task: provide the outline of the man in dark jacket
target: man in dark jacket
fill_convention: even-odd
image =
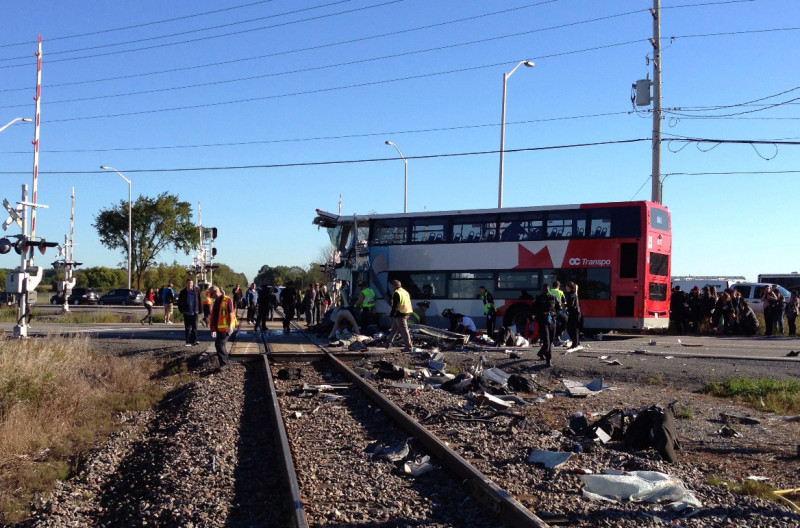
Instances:
[[[198,345],[197,334],[197,318],[201,309],[200,290],[195,288],[193,279],[186,280],[186,287],[179,292],[178,301],[178,309],[183,314],[185,330],[185,346],[189,346]]]
[[[284,333],[290,332],[290,321],[295,317],[296,299],[297,293],[292,280],[288,281],[286,286],[281,294],[281,305],[284,313],[283,324]]]
[[[542,345],[537,355],[541,359],[546,360],[546,365],[548,368],[551,364],[552,353],[551,350],[554,337],[554,319],[557,313],[557,300],[550,292],[549,284],[544,284],[542,291],[535,299],[533,305],[533,311],[539,330],[539,336],[542,341]]]

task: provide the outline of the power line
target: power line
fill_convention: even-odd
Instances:
[[[241,58],[218,62],[138,74],[61,84],[49,86],[66,86],[91,82],[102,82],[169,73],[213,67],[268,58],[297,53],[312,51],[361,42],[446,26],[450,25],[508,13],[553,2],[559,0],[546,0],[536,4],[511,8],[453,20],[375,35],[351,39],[320,45],[301,48],[251,57]],[[539,31],[543,31],[550,28],[523,32],[516,35],[523,35]],[[1,91],[13,91],[22,90],[28,88],[14,88]],[[8,67],[0,66],[0,69]],[[562,26],[554,26],[557,28]]]
[[[382,3],[303,19],[225,33],[167,43],[158,44],[136,48],[88,55],[51,60],[47,61],[53,63],[141,51],[209,40],[280,27],[297,24],[370,9],[404,1],[405,0],[389,0]],[[348,2],[352,0],[337,0],[331,3],[252,19],[213,26],[153,37],[146,37],[133,40],[73,49],[49,52],[48,56],[56,56],[106,48],[153,41],[178,36],[245,24],[260,20],[278,17],[321,8]],[[0,60],[2,62],[26,59],[28,57],[8,57]],[[9,67],[15,67],[21,65],[13,65]]]
[[[263,0],[241,5],[177,17],[133,25],[107,29],[86,33],[52,37],[48,38],[48,42],[52,42],[85,37],[133,29],[139,29],[145,27],[183,20],[245,8],[266,3],[270,3],[275,0]],[[20,42],[20,43],[0,45],[0,48],[26,46],[30,45],[30,42]]]
[[[242,142],[210,143],[205,144],[129,147],[98,149],[87,149],[47,150],[47,154],[60,153],[78,153],[101,152],[136,151],[183,149],[221,147],[244,146],[272,144],[364,138],[369,137],[439,132],[474,129],[500,126],[499,122],[479,124],[394,131],[387,131],[312,137],[246,141]],[[506,122],[507,126],[568,120],[626,115],[630,112],[624,111],[601,113],[517,121]],[[6,151],[5,154],[31,154],[27,150],[25,151]]]
[[[302,162],[279,164],[228,166],[204,167],[167,168],[157,169],[136,169],[126,168],[120,169],[127,173],[170,173],[185,172],[246,170],[303,167],[371,163],[378,162],[397,161],[396,157],[350,160],[338,160],[315,162]],[[513,149],[504,149],[505,153],[531,152],[611,145],[629,144],[639,142],[650,142],[650,138],[631,139],[584,143],[543,147],[533,147]],[[407,156],[409,160],[420,160],[498,154],[498,150],[453,153]],[[40,175],[106,174],[101,169],[91,171],[39,171]],[[13,172],[0,172],[0,174],[18,174],[20,171]]]

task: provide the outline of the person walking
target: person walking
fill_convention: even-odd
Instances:
[[[139,321],[143,326],[147,320],[149,325],[153,325],[152,319],[152,315],[154,303],[154,292],[153,288],[148,288],[144,297],[144,302],[143,304],[148,313]]]
[[[557,310],[557,299],[550,292],[549,284],[544,284],[542,291],[535,299],[533,305],[534,315],[539,328],[539,336],[542,342],[542,345],[537,355],[541,359],[546,361],[546,366],[550,368],[552,356],[552,344],[554,337],[554,320]]]
[[[272,289],[269,285],[268,281],[264,280],[257,294],[257,315],[255,325],[255,330],[264,332],[266,329],[266,320],[272,316],[270,316],[273,297],[272,293]]]
[[[773,285],[772,290],[776,298],[776,301],[773,314],[774,326],[775,330],[777,330],[778,334],[782,336],[784,335],[784,319],[786,306],[787,302],[778,285]]]
[[[242,304],[244,293],[241,288],[240,284],[236,283],[231,296],[233,300],[236,312],[237,320],[239,317],[239,310]]]
[[[361,289],[356,304],[357,309],[360,310],[361,316],[361,327],[365,328],[373,323],[373,316],[375,312],[375,307],[376,295],[374,290],[364,281],[360,281],[358,284]]]
[[[313,326],[314,322],[314,306],[316,297],[313,283],[310,283],[303,297],[302,306],[307,327]]]
[[[487,334],[490,338],[494,336],[496,317],[496,310],[492,293],[487,290],[482,284],[479,288],[479,295],[482,301],[483,305],[484,314],[486,318],[486,322]]]
[[[161,294],[162,298],[162,302],[164,310],[164,320],[165,324],[174,324],[171,319],[174,307],[175,297],[175,292],[173,288],[173,284],[169,283],[164,289],[163,287]]]
[[[796,336],[796,322],[797,318],[800,313],[800,300],[798,297],[798,290],[795,289],[791,291],[790,297],[786,304],[786,309],[785,309],[788,326],[789,336]]]
[[[290,333],[290,324],[295,315],[297,293],[292,280],[289,280],[281,295],[281,306],[284,313],[283,322],[283,329],[285,333]]]
[[[200,289],[196,288],[192,279],[187,279],[185,288],[180,291],[178,297],[178,309],[183,315],[185,330],[185,346],[189,347],[199,344],[197,337],[197,322],[201,307],[201,294]]]
[[[390,347],[395,337],[399,334],[404,346],[402,352],[412,352],[410,332],[408,326],[408,318],[413,310],[409,293],[403,288],[400,280],[393,280],[391,284],[394,290],[392,300],[390,316],[392,317],[392,325],[386,348]]]
[[[765,336],[772,336],[774,327],[775,317],[775,309],[777,302],[777,298],[774,292],[772,292],[770,286],[765,286],[761,299],[763,308],[763,313],[765,321]]]
[[[207,327],[209,322],[210,309],[213,303],[213,300],[210,295],[210,284],[207,283],[202,285],[201,291],[201,295],[202,311],[203,315],[202,324]]]
[[[218,286],[211,286],[209,289],[209,295],[214,301],[210,313],[210,320],[209,324],[212,335],[215,339],[215,348],[219,364],[219,370],[225,370],[229,368],[229,353],[227,349],[227,341],[237,327],[237,321],[235,311],[235,307],[231,298],[223,294]]]
[[[246,322],[249,324],[255,324],[257,306],[258,300],[258,292],[256,289],[256,284],[252,282],[245,294],[245,299],[247,307],[246,318]]]
[[[567,352],[572,352],[584,349],[580,344],[580,324],[581,314],[578,295],[578,285],[571,281],[566,284],[566,292],[565,299],[567,315],[567,322],[566,326],[571,345]]]

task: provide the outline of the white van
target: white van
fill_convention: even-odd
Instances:
[[[696,286],[701,289],[706,286],[715,287],[718,293],[733,286],[736,282],[747,280],[742,276],[723,277],[705,276],[673,276],[671,279],[671,287],[680,286],[681,290],[688,293]]]
[[[736,283],[731,286],[732,289],[740,292],[743,298],[747,300],[751,307],[755,311],[763,311],[764,306],[761,299],[765,287],[774,285],[770,283]],[[778,290],[783,294],[787,301],[790,296],[790,292],[781,286],[778,286]]]

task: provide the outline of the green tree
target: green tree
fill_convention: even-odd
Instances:
[[[168,247],[187,254],[200,243],[197,229],[191,218],[191,204],[180,201],[177,196],[164,192],[156,198],[146,197],[140,195],[132,206],[132,234],[131,265],[137,288],[141,288],[144,274],[151,266],[155,265],[159,253]],[[126,256],[128,245],[128,204],[121,200],[118,205],[100,211],[96,217],[93,225],[97,230],[101,243],[110,249],[121,249]]]
[[[127,282],[127,274],[126,270],[110,268],[99,266],[78,270],[74,273],[77,287],[91,287],[102,291],[124,286]]]

